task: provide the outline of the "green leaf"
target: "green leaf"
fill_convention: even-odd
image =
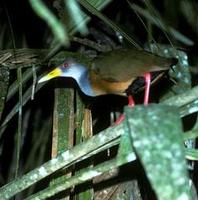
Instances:
[[[55,36],[61,44],[69,45],[69,41],[68,37],[67,32],[64,27],[64,26],[56,17],[46,6],[41,0],[30,0],[30,3],[32,7],[37,14],[39,16],[46,21],[46,22],[52,30]]]
[[[122,163],[126,160],[128,162],[130,162],[136,160],[136,156],[134,150],[132,146],[132,143],[130,135],[129,135],[127,131],[126,133],[121,136],[121,140],[120,142],[119,149],[117,157],[117,161],[118,163]]]
[[[198,158],[198,150],[196,149],[185,148],[186,158],[190,160],[196,160],[197,162]]]
[[[162,30],[167,32],[173,37],[184,44],[191,46],[195,43],[190,39],[179,32],[175,29],[167,25],[158,17],[154,16],[153,13],[148,12],[147,10],[142,8],[139,6],[135,4],[130,4],[130,7],[140,14],[141,15],[145,17],[149,22],[155,25],[161,29]]]
[[[163,105],[152,104],[146,107],[142,106],[136,106],[132,109],[127,107],[125,109],[126,118],[126,122],[128,126],[135,150],[146,172],[148,178],[159,200],[165,200],[169,199],[173,200],[186,199],[191,199],[190,195],[189,180],[187,173],[183,141],[182,138],[182,127],[180,118],[178,110],[174,107]]]
[[[66,10],[65,8],[65,4],[64,6],[63,1],[57,0],[55,0],[53,5],[57,11],[60,19],[63,24],[67,27],[67,30],[70,35],[74,34],[75,32],[79,30],[78,27],[78,26],[75,21],[75,19],[70,19],[69,14]],[[113,0],[89,0],[88,2],[94,7],[99,10],[101,10],[111,2]],[[92,18],[88,16],[88,15],[82,12],[81,15],[81,23],[85,24],[86,23]],[[79,0],[78,3],[80,3]]]
[[[87,30],[86,24],[83,18],[84,15],[83,14],[77,2],[75,1],[77,0],[65,0],[65,4],[67,8],[67,10],[69,14],[71,17],[72,20],[73,18],[74,24],[81,33],[82,34],[84,35],[88,33],[88,28]]]

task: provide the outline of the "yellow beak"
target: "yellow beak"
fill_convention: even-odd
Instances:
[[[43,77],[37,82],[40,83],[41,83],[49,80],[53,78],[58,77],[62,74],[62,72],[60,68],[55,68],[55,69]]]

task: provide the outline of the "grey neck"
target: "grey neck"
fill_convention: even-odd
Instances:
[[[90,83],[88,75],[88,72],[83,73],[81,76],[80,76],[78,80],[76,80],[82,92],[89,96],[93,96],[92,97],[96,96],[96,95],[92,89]]]

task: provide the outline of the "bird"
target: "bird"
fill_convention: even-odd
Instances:
[[[168,71],[171,67],[177,63],[177,59],[173,58],[166,58],[155,55],[149,52],[144,50],[140,50],[133,48],[121,48],[119,49],[115,49],[108,52],[101,53],[96,57],[92,59],[89,66],[79,62],[72,57],[66,58],[64,62],[39,80],[38,83],[44,82],[56,77],[70,77],[74,79],[77,83],[80,89],[85,95],[93,97],[111,94],[124,96],[128,96],[128,105],[132,107],[135,105],[132,95],[137,89],[145,87],[144,104],[147,105],[149,100],[149,93],[151,84],[156,81]]]

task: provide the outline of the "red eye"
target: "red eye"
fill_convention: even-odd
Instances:
[[[64,68],[67,68],[69,65],[66,61],[63,65]]]

